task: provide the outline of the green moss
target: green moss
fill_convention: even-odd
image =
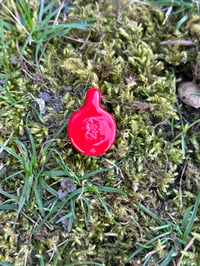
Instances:
[[[96,157],[89,157],[78,153],[70,144],[65,129],[54,142],[55,148],[61,155],[64,164],[81,177],[90,172],[115,166],[112,170],[93,175],[89,179],[92,184],[119,188],[127,194],[127,198],[111,193],[101,193],[115,221],[120,222],[121,226],[116,225],[109,219],[97,198],[91,193],[86,193],[91,209],[91,216],[88,228],[84,227],[88,209],[84,202],[76,201],[76,220],[70,233],[64,233],[61,227],[56,227],[53,219],[48,222],[55,231],[51,232],[45,225],[31,237],[31,242],[27,260],[39,263],[36,255],[43,255],[45,262],[53,263],[55,249],[59,254],[59,265],[66,261],[68,254],[71,254],[71,261],[93,261],[108,265],[122,265],[135,249],[135,244],[141,237],[141,228],[149,232],[154,225],[149,217],[138,211],[137,202],[141,202],[153,212],[157,213],[161,219],[165,220],[168,212],[181,222],[183,211],[194,203],[196,195],[199,191],[199,127],[192,127],[185,132],[181,126],[180,115],[177,108],[176,87],[176,78],[180,81],[183,76],[199,80],[198,72],[194,67],[194,56],[200,56],[192,47],[173,45],[161,45],[162,41],[173,39],[190,39],[196,43],[200,40],[198,28],[199,17],[191,16],[179,31],[175,33],[173,20],[163,24],[164,16],[162,10],[139,4],[128,5],[128,1],[117,1],[116,6],[109,1],[101,1],[89,4],[84,1],[74,1],[68,17],[61,13],[59,20],[66,23],[75,19],[97,17],[97,23],[89,30],[72,30],[68,35],[51,39],[45,49],[46,58],[41,55],[40,68],[38,70],[35,60],[36,43],[32,43],[25,48],[23,61],[19,56],[18,49],[22,49],[26,35],[20,28],[13,25],[11,30],[4,28],[4,35],[10,71],[2,80],[8,79],[7,88],[16,101],[27,100],[26,102],[10,105],[9,101],[0,100],[0,140],[14,151],[19,152],[13,138],[6,142],[10,136],[21,140],[31,150],[30,141],[27,137],[26,118],[29,111],[28,126],[35,142],[37,154],[41,156],[36,168],[46,171],[43,167],[47,158],[47,152],[41,155],[45,143],[51,141],[60,128],[82,104],[86,90],[91,87],[97,87],[101,90],[103,107],[113,115],[117,124],[117,136],[114,145],[106,154]],[[0,260],[17,265],[23,265],[31,224],[24,217],[14,230],[7,221],[14,220],[13,213],[6,213],[2,223],[0,246],[2,250]],[[44,124],[39,117],[39,107],[34,100],[40,91],[46,91],[55,99],[61,97],[60,109],[56,110],[54,101],[46,105],[46,112],[43,116]],[[9,175],[22,169],[22,165],[10,155],[4,153],[3,166]],[[3,190],[16,192],[24,183],[19,175],[0,185]],[[179,106],[185,122],[189,124],[195,121],[190,118],[190,111],[195,118],[199,120],[199,112]],[[184,258],[183,266],[198,258],[199,246],[195,243],[196,251],[192,252],[188,251]],[[35,196],[32,194],[29,209],[23,208],[35,220],[39,212],[34,206]],[[58,190],[59,176],[44,176],[48,185]],[[48,170],[58,166],[56,153],[52,152],[52,157],[46,166]],[[59,245],[71,236],[73,241],[61,251]],[[45,190],[43,199],[44,203],[53,196]],[[138,229],[130,219],[131,214],[142,227]],[[135,265],[142,265],[144,254],[136,259]],[[185,158],[183,155],[181,135],[185,137]],[[125,79],[131,75],[135,77],[134,83],[127,83]],[[194,231],[198,233],[199,220],[197,216]],[[158,242],[159,258],[163,257],[163,251]],[[164,201],[165,207],[162,211],[158,211]],[[182,252],[177,251],[176,263]],[[38,7],[31,6],[35,15]],[[14,64],[11,59],[14,56],[18,59]],[[1,63],[0,69],[3,74],[5,70]],[[10,41],[14,36],[18,41]],[[24,241],[16,241],[20,236]],[[155,264],[150,259],[150,266]],[[71,90],[66,89],[71,84]],[[2,55],[2,44],[0,50]],[[86,185],[80,181],[82,186]]]

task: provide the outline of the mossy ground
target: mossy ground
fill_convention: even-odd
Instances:
[[[46,142],[51,140],[64,123],[69,120],[72,113],[82,105],[84,95],[88,88],[97,87],[101,90],[103,107],[113,115],[117,124],[117,136],[114,145],[107,153],[97,157],[88,157],[77,152],[69,142],[65,128],[56,139],[54,149],[59,152],[63,161],[77,176],[82,177],[94,171],[98,171],[89,177],[89,182],[96,186],[115,187],[126,193],[127,197],[115,193],[103,192],[101,194],[115,222],[109,217],[98,198],[89,192],[85,193],[91,209],[90,221],[86,228],[87,209],[83,200],[77,200],[75,208],[76,218],[69,233],[64,231],[62,225],[48,219],[33,235],[30,234],[38,224],[41,218],[33,192],[29,202],[25,204],[13,228],[16,211],[3,209],[0,214],[1,223],[0,232],[0,261],[18,265],[40,265],[44,259],[44,265],[63,265],[72,262],[92,261],[104,265],[124,265],[128,257],[138,248],[136,242],[143,244],[147,241],[142,229],[154,237],[157,233],[151,229],[159,225],[138,207],[138,201],[158,216],[161,220],[180,225],[185,211],[188,207],[193,206],[200,189],[199,184],[200,180],[199,153],[200,130],[198,121],[200,117],[199,111],[184,105],[177,99],[176,92],[177,84],[182,81],[200,81],[199,72],[200,18],[191,13],[185,23],[176,29],[177,24],[182,14],[173,15],[166,20],[164,10],[137,3],[130,5],[129,1],[119,1],[115,4],[108,1],[74,1],[69,14],[60,13],[59,22],[69,22],[85,18],[97,18],[97,22],[87,30],[72,30],[63,36],[53,38],[44,43],[44,54],[39,53],[39,65],[36,61],[36,46],[34,42],[27,46],[22,57],[20,53],[28,34],[18,25],[3,28],[5,47],[1,44],[1,87],[6,87],[14,100],[14,105],[8,98],[0,101],[0,142],[23,157],[23,152],[15,142],[15,138],[19,140],[31,151],[31,143],[27,133],[27,125],[33,137],[38,158]],[[5,178],[24,168],[15,157],[1,149],[0,164],[1,190],[19,197],[25,181],[18,175],[7,179]],[[198,265],[200,249],[198,239],[197,238],[185,254],[181,265]],[[42,116],[43,124],[38,115],[40,111],[37,101],[41,92],[47,92],[51,97]],[[58,190],[60,177],[46,174],[45,182],[56,191]],[[139,254],[126,265],[142,265],[145,255],[154,249]],[[57,154],[53,152],[44,170],[59,166]],[[195,44],[191,46],[172,44],[165,45],[161,42],[175,40],[191,40]],[[155,246],[160,259],[170,251],[170,244],[159,248],[158,242]],[[178,247],[170,265],[176,265],[182,255]],[[43,188],[43,204],[53,197],[49,191]],[[42,169],[47,154],[43,154],[34,169]],[[197,214],[192,232],[199,233],[200,220]],[[30,7],[36,17],[40,5],[30,1]],[[1,17],[7,24],[10,19],[1,13]],[[5,192],[0,198],[2,203],[7,199]],[[12,2],[7,0],[5,5],[12,9]],[[176,241],[176,235],[170,234],[171,242]],[[156,265],[152,258],[147,265]],[[111,168],[111,170],[102,172],[97,170]],[[80,182],[79,188],[84,187],[84,182]],[[134,218],[138,226],[130,217]],[[192,238],[190,234],[188,241]]]

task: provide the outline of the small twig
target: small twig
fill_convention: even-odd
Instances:
[[[19,60],[21,60],[23,64],[23,61],[32,67],[35,67],[37,65],[32,62],[34,61],[30,61],[25,58],[21,53],[19,47],[18,41],[16,38],[16,47],[18,52],[19,58]],[[23,66],[26,66],[24,63]]]
[[[4,12],[0,10],[0,13],[1,15],[6,17],[6,18],[14,23],[16,23],[15,19],[14,19],[10,16],[8,15]]]
[[[157,127],[166,123],[168,119],[165,119],[165,120],[158,123],[154,126],[154,129]]]
[[[16,23],[20,25],[21,28],[25,31],[27,35],[31,35],[30,34],[23,25],[22,25],[19,17],[15,6],[13,8],[15,11],[16,16],[6,7],[8,6],[6,6],[3,4],[2,3],[3,6],[14,19]],[[31,44],[31,40],[30,38],[30,42]]]
[[[196,238],[194,237],[193,237],[186,246],[182,252],[182,254],[179,260],[178,261],[177,266],[181,266],[182,261],[185,254],[184,253],[191,247],[193,243]]]
[[[198,14],[200,11],[199,7],[200,1],[195,1],[197,8]]]
[[[41,155],[44,148],[46,144],[50,143],[48,142],[52,142],[52,143],[56,141],[58,141],[58,139],[51,139],[46,141],[45,141],[42,146],[40,150],[39,155]],[[35,101],[35,97],[30,93],[29,94]]]
[[[77,199],[77,201],[80,200],[81,204],[81,209],[82,209],[84,214],[85,224],[87,223],[87,219],[86,212],[84,207],[82,198],[80,197],[83,195],[84,191],[84,187],[85,183],[87,180],[84,180],[82,183],[82,190],[80,194]]]
[[[27,265],[27,261],[29,249],[31,243],[32,235],[33,234],[30,234],[28,242],[26,249],[24,261],[24,266],[26,266]],[[33,220],[27,215],[22,211],[23,215],[34,224],[33,230],[34,229],[35,229],[38,224],[38,221],[34,222],[36,221]]]
[[[121,225],[125,225],[129,224],[132,220],[131,219],[126,222],[120,222]]]
[[[170,217],[174,224],[177,224],[176,221],[171,214],[167,212],[168,216]]]
[[[80,194],[77,198],[77,201],[80,200],[80,199],[84,192],[84,186],[87,180],[83,180],[82,185],[82,190]]]
[[[50,184],[49,186],[52,187],[64,179],[62,178]]]
[[[85,41],[83,41],[83,44],[80,48],[81,51],[85,46],[87,43],[91,43],[87,40],[89,40],[91,33],[91,31],[90,31]],[[81,42],[81,41],[80,40],[80,42]]]
[[[50,40],[46,41],[45,45],[44,43],[43,51],[45,52],[46,49],[49,42],[49,41]],[[43,55],[42,52],[39,58],[38,62],[40,62]]]
[[[58,19],[62,9],[64,5],[64,2],[63,2],[60,7],[56,15],[53,25],[58,25]]]
[[[103,234],[106,236],[111,236],[118,237],[119,234],[117,233],[108,232],[108,233]]]
[[[193,46],[197,45],[193,42],[189,40],[175,40],[174,39],[170,40],[164,41],[159,44],[164,45],[174,45],[178,44],[180,46]]]
[[[163,25],[165,25],[168,19],[168,18],[170,15],[173,9],[173,8],[171,5],[168,9],[167,7],[167,12],[165,14],[165,18],[162,24]]]
[[[182,180],[183,176],[185,173],[187,167],[187,163],[184,163],[184,165],[183,169],[181,173],[180,179],[179,192],[180,206],[181,209],[183,207],[182,198]]]
[[[141,0],[131,0],[130,3],[130,5],[132,5],[136,3],[141,3]],[[148,3],[142,2],[142,5],[148,5]]]
[[[102,34],[99,41],[95,54],[93,58],[93,65],[96,60],[97,55],[99,51],[101,43],[102,43],[103,39],[105,36],[105,35],[103,32]]]
[[[123,180],[124,178],[122,171],[121,171],[120,167],[119,167],[111,161],[105,158],[104,161],[108,162],[110,164],[115,167],[117,175],[119,175],[120,172],[120,174]]]
[[[82,209],[84,215],[85,225],[87,225],[87,216],[84,206],[82,198],[80,198],[81,205],[81,209]]]
[[[19,58],[18,60],[20,64],[21,68],[21,69],[29,78],[34,79],[34,78],[30,73],[28,70],[27,66],[26,65],[26,64],[27,63],[32,66],[34,65],[32,64],[27,60],[26,60],[24,56],[22,56],[19,48],[18,40],[16,40],[16,46],[18,53]],[[25,62],[23,61],[26,61],[26,63]]]
[[[33,224],[34,224],[34,228],[35,227],[37,226],[37,222],[30,217],[23,211],[22,210],[22,214]]]
[[[62,242],[57,245],[57,248],[65,244],[68,240],[67,238],[66,240]],[[53,251],[55,249],[53,248],[50,249],[45,252],[48,253],[49,253]]]
[[[52,260],[55,253],[57,249],[57,247],[54,243],[53,246],[54,244],[54,248],[53,248],[51,256],[48,262],[47,263],[48,266]]]
[[[81,38],[77,39],[67,36],[64,36],[64,38],[77,42],[85,44],[97,44],[100,42],[96,42],[88,41],[88,37],[87,36],[86,40],[80,39]],[[80,51],[83,47],[81,45]],[[90,32],[88,36],[91,34]]]
[[[47,225],[45,226],[52,231],[54,228],[52,225],[50,225],[47,221],[43,224]],[[42,217],[39,215],[40,220],[42,220]]]
[[[158,252],[158,249],[148,252],[144,258],[145,259],[150,255],[152,255]]]

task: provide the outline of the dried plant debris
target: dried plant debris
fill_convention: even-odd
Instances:
[[[138,83],[136,82],[137,80],[137,79],[135,75],[131,74],[129,76],[125,77],[125,80],[126,84],[135,83]]]
[[[191,82],[183,82],[185,83],[181,83],[178,87],[178,96],[182,102],[195,108],[200,108],[200,89],[195,83]]]
[[[195,46],[196,44],[190,40],[169,40],[161,42],[161,45],[172,45],[187,46]]]
[[[61,189],[58,190],[58,198],[61,199],[65,198],[68,194],[76,190],[77,189],[77,185],[72,180],[67,178],[63,178],[60,183],[61,183]]]
[[[47,103],[51,103],[52,99],[52,97],[48,92],[42,91],[38,94],[38,98],[42,99]]]
[[[63,206],[68,210],[61,210],[55,219],[55,223],[57,223],[60,221],[64,230],[68,232],[71,230],[73,222],[75,220],[73,216],[69,214],[71,210],[69,203],[66,204],[66,206]],[[70,193],[74,192],[77,188],[77,185],[71,179],[67,178],[63,178],[60,182],[61,187],[58,191],[58,198],[61,200],[67,197],[69,194]],[[67,217],[64,216],[68,215],[67,216]]]
[[[68,215],[70,217],[66,217],[66,216],[69,212],[63,210],[61,211],[60,211],[58,215],[56,217],[54,221],[55,223],[59,223],[60,222],[63,228],[66,232],[70,232],[71,231],[72,225],[75,219],[72,217]]]

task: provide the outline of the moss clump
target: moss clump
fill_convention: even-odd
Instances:
[[[176,93],[176,77],[179,82],[182,77],[199,80],[195,57],[200,55],[193,47],[174,45],[162,45],[163,41],[174,39],[190,39],[199,45],[198,17],[189,17],[188,21],[177,31],[173,28],[179,19],[177,15],[163,25],[164,15],[162,10],[139,4],[130,5],[129,1],[118,1],[114,4],[107,0],[90,3],[86,1],[74,1],[67,17],[62,10],[58,19],[59,23],[67,23],[78,19],[97,18],[96,24],[86,30],[73,30],[67,35],[50,39],[39,52],[39,65],[36,57],[37,44],[33,42],[25,49],[22,59],[18,51],[22,51],[27,36],[18,25],[3,28],[6,47],[7,61],[0,65],[2,88],[4,98],[0,103],[0,141],[14,152],[22,155],[22,151],[16,143],[16,139],[20,140],[28,150],[29,164],[33,153],[29,132],[32,134],[38,160],[33,169],[35,179],[41,175],[35,186],[39,186],[40,182],[46,182],[46,186],[40,191],[45,215],[56,199],[60,178],[59,174],[64,164],[79,177],[78,189],[85,188],[83,177],[93,171],[98,171],[88,177],[90,184],[96,186],[116,187],[126,193],[127,197],[112,193],[101,192],[114,221],[109,218],[97,196],[87,191],[84,195],[88,201],[76,200],[76,219],[73,224],[71,232],[63,232],[63,228],[55,222],[55,217],[50,217],[30,238],[30,234],[41,215],[37,195],[31,192],[30,200],[24,206],[23,210],[28,220],[20,214],[20,222],[14,230],[7,221],[14,220],[13,213],[1,213],[3,218],[0,243],[1,251],[0,260],[22,266],[27,259],[32,266],[37,264],[42,256],[47,265],[60,265],[67,260],[70,253],[69,261],[93,261],[107,265],[124,265],[125,261],[137,248],[136,242],[145,243],[146,239],[141,230],[142,228],[150,234],[157,224],[145,214],[138,209],[137,202],[141,202],[163,221],[173,219],[180,225],[185,209],[194,204],[199,188],[199,126],[196,122],[199,118],[198,112],[177,102]],[[113,115],[117,124],[117,136],[114,145],[107,153],[97,157],[87,157],[74,150],[68,140],[65,129],[54,140],[53,138],[61,127],[82,104],[86,89],[96,86],[101,90],[103,107]],[[25,182],[20,173],[6,181],[6,176],[24,169],[17,159],[4,151],[1,153],[0,174],[4,180],[1,184],[1,189],[16,194],[21,192]],[[184,265],[198,259],[199,245],[195,242],[184,258]],[[46,92],[51,96],[51,100],[45,103],[45,112],[41,113],[37,99],[41,99],[39,92]],[[162,248],[157,244],[160,259],[170,251],[170,245]],[[134,261],[135,265],[143,265],[145,254],[141,252]],[[91,209],[90,221],[87,226],[87,202]],[[173,259],[176,264],[182,253],[178,249]],[[51,152],[43,147],[50,141],[54,148]],[[193,232],[198,233],[199,218],[197,216]],[[30,6],[35,15],[38,11],[38,6]],[[4,48],[1,42],[0,53],[3,54]],[[139,226],[131,220],[130,216],[134,217]],[[150,260],[148,265],[154,265],[156,261]],[[24,248],[29,243],[28,254]],[[2,202],[6,200],[6,195],[2,195]],[[54,9],[60,5],[56,1]],[[5,75],[5,64],[8,70]],[[14,36],[18,41],[11,40]]]

